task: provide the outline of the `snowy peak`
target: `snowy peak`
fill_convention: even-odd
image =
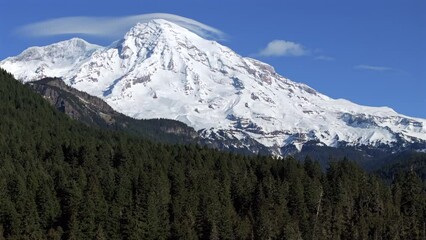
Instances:
[[[332,99],[303,84],[294,82],[276,73],[273,67],[257,60],[243,57],[217,42],[204,39],[187,29],[168,21],[159,19],[144,23],[139,23],[129,30],[123,38],[104,48],[90,44],[80,39],[73,39],[44,47],[30,48],[18,56],[3,60],[0,65],[23,81],[31,81],[43,77],[60,77],[69,85],[103,99],[117,111],[138,119],[147,118],[167,118],[181,121],[200,131],[205,139],[234,139],[241,146],[255,142],[278,154],[284,153],[289,146],[300,150],[304,144],[309,143],[336,147],[341,145],[378,147],[383,146],[408,148],[414,144],[417,149],[426,149],[426,120],[407,117],[399,114],[389,108],[380,108],[361,106],[342,99]]]
[[[82,39],[78,38],[71,38],[73,39],[63,41],[56,43],[50,45],[46,47],[32,47],[26,50],[21,54],[17,57],[26,58],[30,60],[36,59],[42,56],[58,57],[60,53],[65,56],[80,55],[86,53],[86,52],[101,47],[96,45],[89,43]]]
[[[93,52],[102,47],[97,45],[91,44],[80,38],[72,38],[72,39],[56,43],[43,47],[30,47],[17,56],[8,58],[1,62],[1,66],[14,74],[16,78],[26,82],[31,81],[38,80],[45,77],[52,76],[62,76],[71,70],[83,60],[91,55]]]
[[[197,36],[188,30],[178,25],[168,21],[160,19],[155,19],[145,23],[138,23],[133,27],[125,34],[124,39],[135,38],[150,40],[164,34],[164,36],[172,36],[176,37],[179,35],[184,35],[193,34],[193,36]]]
[[[221,64],[217,61],[221,54],[232,51],[213,41],[205,40],[194,33],[178,25],[158,18],[147,23],[139,23],[128,32],[119,44],[120,52],[120,56],[124,59],[128,59],[132,56],[136,57],[140,62],[150,58],[150,61],[156,61],[161,65],[163,69],[167,69],[177,71],[184,71],[187,66],[192,64],[186,64],[192,60],[206,65],[209,67],[214,67],[218,68]]]

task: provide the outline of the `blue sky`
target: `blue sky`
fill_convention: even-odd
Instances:
[[[78,36],[96,44],[107,45],[119,38],[126,30],[111,36],[72,34],[48,36],[39,36],[18,31],[29,24],[66,17],[84,16],[89,17],[108,17],[115,18],[152,13],[169,13],[192,19],[212,27],[224,33],[226,37],[218,41],[242,55],[256,58],[274,66],[278,73],[295,81],[304,83],[333,98],[344,98],[359,104],[374,106],[388,106],[405,115],[426,118],[426,1],[420,0],[359,0],[355,1],[321,0],[295,0],[291,1],[283,0],[217,0],[213,1],[199,0],[122,0],[118,1],[80,0],[67,1],[35,0],[0,1],[2,12],[0,24],[0,59],[18,54],[26,48],[35,45],[44,45]]]

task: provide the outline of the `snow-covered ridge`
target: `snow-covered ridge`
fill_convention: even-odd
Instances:
[[[25,82],[34,80],[38,80],[44,77],[51,76],[61,76],[67,74],[75,68],[79,66],[81,62],[88,58],[97,49],[103,48],[101,46],[95,45],[78,38],[73,38],[67,41],[63,41],[44,47],[31,47],[22,52],[21,54],[15,57],[9,57],[1,62],[1,67],[13,73],[16,78]]]
[[[29,48],[16,57],[11,57],[0,62],[0,67],[4,68],[23,81],[34,81],[46,76],[63,78],[66,83],[80,90],[102,98],[116,110],[134,118],[167,118],[179,120],[201,131],[203,136],[209,138],[222,129],[230,138],[245,139],[250,138],[280,154],[280,148],[293,144],[299,150],[307,141],[314,141],[329,146],[337,146],[342,143],[351,145],[388,146],[415,143],[426,143],[426,120],[404,116],[386,107],[381,108],[361,106],[342,99],[332,99],[303,84],[291,81],[277,74],[271,66],[254,59],[243,57],[216,42],[204,39],[186,29],[165,20],[154,20],[150,22],[136,25],[121,39],[106,47],[102,47],[90,44],[80,39],[73,39],[43,47]]]

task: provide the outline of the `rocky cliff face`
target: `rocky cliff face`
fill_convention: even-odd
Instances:
[[[248,136],[242,139],[232,137],[232,133],[222,130],[220,131],[210,132],[210,136],[202,136],[207,132],[203,131],[197,132],[183,123],[171,120],[163,119],[138,120],[130,118],[113,110],[109,105],[99,98],[90,95],[72,88],[59,79],[47,78],[42,80],[28,83],[30,87],[40,94],[48,101],[59,110],[67,114],[72,118],[82,122],[89,126],[93,126],[106,129],[123,131],[155,141],[170,143],[194,143],[232,152],[246,154],[257,154],[266,155],[271,153],[271,151],[279,151],[285,154],[294,154],[299,159],[304,159],[307,155],[319,161],[326,168],[331,155],[336,159],[341,159],[347,157],[357,162],[366,169],[376,169],[390,161],[401,152],[405,152],[408,149],[422,149],[422,143],[411,143],[418,146],[397,146],[391,147],[384,145],[379,147],[342,145],[338,147],[329,147],[316,141],[312,141],[305,143],[299,152],[294,146],[286,146],[281,149],[274,149],[268,148],[257,142]],[[358,125],[363,121],[358,119]],[[353,119],[349,122],[354,123]],[[305,136],[297,136],[302,138]]]
[[[180,121],[197,130],[204,141],[213,142],[229,149],[249,148],[256,154],[266,148],[271,154],[282,155],[301,151],[306,144],[331,147],[378,148],[394,151],[410,149],[420,151],[426,150],[426,120],[402,115],[387,107],[374,107],[362,106],[343,99],[333,99],[322,94],[304,84],[292,81],[275,72],[273,67],[254,59],[243,57],[217,42],[207,40],[173,23],[160,19],[134,26],[123,38],[106,47],[100,47],[86,42],[80,39],[73,39],[48,46],[27,49],[23,53],[0,62],[0,66],[11,72],[22,81],[26,82],[35,80],[42,76],[59,76],[69,85],[102,99],[116,111],[136,119],[165,118]]]
[[[54,107],[72,118],[83,122],[89,125],[96,124],[102,119],[105,121],[105,124],[110,125],[114,123],[114,119],[121,115],[113,110],[109,105],[99,98],[90,95],[84,92],[79,91],[68,86],[60,79],[48,78],[39,81],[28,83],[34,90],[40,94]]]
[[[177,121],[161,119],[145,120],[139,120],[131,118],[117,112],[101,99],[90,95],[84,92],[75,89],[65,84],[61,79],[53,78],[46,78],[41,80],[28,83],[30,87],[41,95],[54,107],[74,119],[82,122],[89,126],[93,126],[115,130],[122,130],[140,136],[154,140],[169,142],[194,143],[198,142],[198,136],[195,130]]]

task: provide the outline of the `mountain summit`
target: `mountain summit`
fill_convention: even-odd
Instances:
[[[336,147],[341,146],[366,146],[401,150],[405,149],[426,150],[426,120],[404,116],[386,107],[373,107],[361,106],[342,99],[332,99],[303,84],[291,81],[276,73],[273,67],[254,59],[243,57],[217,42],[204,39],[192,32],[174,23],[159,19],[135,25],[123,38],[107,47],[102,47],[88,43],[80,39],[73,39],[43,47],[29,48],[17,56],[8,58],[0,62],[0,66],[14,74],[16,78],[25,82],[37,80],[44,77],[60,77],[69,85],[103,99],[117,111],[135,118],[167,118],[181,121],[198,130],[205,139],[222,140],[233,147],[242,148],[254,143],[267,148],[275,154],[282,154],[301,149],[304,144],[312,144]]]

